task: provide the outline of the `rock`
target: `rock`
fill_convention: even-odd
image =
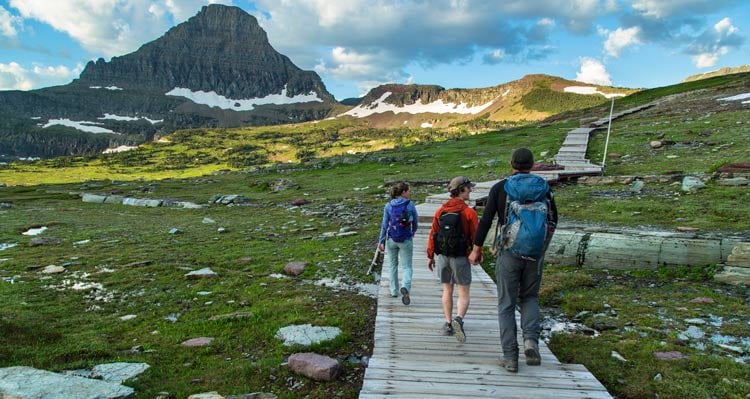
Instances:
[[[101,377],[106,381],[121,383],[127,380],[132,379],[146,371],[150,366],[144,363],[115,362],[117,363],[110,363],[97,365],[93,367],[91,372],[96,375]]]
[[[696,297],[689,302],[692,303],[714,303],[716,302],[712,299],[714,298],[704,297]]]
[[[323,327],[313,326],[309,324],[304,325],[293,325],[285,327],[279,329],[275,335],[275,338],[283,340],[285,346],[292,346],[297,344],[307,346],[324,341],[334,340],[342,331],[337,327]]]
[[[108,196],[92,194],[85,193],[83,194],[82,195],[82,201],[88,203],[96,203],[100,204],[104,203],[107,197]]]
[[[168,233],[174,235],[183,233],[182,232],[182,231],[176,228],[171,228]]]
[[[252,312],[233,312],[233,313],[218,315],[212,316],[207,320],[217,320],[231,318],[241,318],[250,317],[254,316]]]
[[[750,185],[750,179],[749,179],[745,177],[737,177],[733,178],[723,179],[718,180],[717,184],[723,186],[745,186]]]
[[[215,391],[210,391],[212,392],[200,393],[191,395],[186,399],[225,399],[225,397],[219,394]]]
[[[622,355],[615,351],[611,351],[611,357],[612,357],[622,362],[627,362],[627,358],[626,360]]]
[[[665,144],[661,141],[659,140],[654,140],[655,141],[651,141],[649,144],[651,148],[656,149],[660,148]]]
[[[206,217],[204,217],[202,221],[203,224],[212,224],[216,223],[216,221],[210,218]]]
[[[722,173],[750,173],[750,162],[735,162],[737,163],[732,163],[721,166],[718,171]]]
[[[203,268],[198,270],[192,271],[184,275],[189,279],[196,279],[211,278],[218,277],[218,274],[213,271],[212,272],[211,268],[206,267],[208,268]]]
[[[629,191],[634,194],[641,193],[644,186],[644,182],[641,180],[637,180],[632,183],[632,184]]]
[[[308,204],[308,202],[304,199],[296,199],[292,201],[291,200],[291,205],[296,206],[300,206]]]
[[[298,353],[290,356],[288,362],[289,368],[298,373],[317,381],[335,381],[341,373],[341,367],[337,361],[327,356],[311,353]]]
[[[226,399],[278,399],[278,396],[272,393],[258,392],[248,394],[240,395],[231,395],[226,397]]]
[[[682,183],[682,191],[693,192],[706,187],[706,186],[699,178],[692,176],[684,176]]]
[[[189,339],[181,343],[182,346],[193,347],[201,347],[210,345],[214,339],[215,338],[209,337],[199,337],[197,338]]]
[[[40,271],[40,273],[47,274],[55,274],[64,273],[66,269],[62,266],[53,265],[49,265]]]
[[[134,389],[112,382],[70,375],[65,375],[23,366],[14,367],[0,368],[0,398],[85,398],[108,399],[123,399],[132,397]]]
[[[159,207],[162,205],[163,201],[159,199],[149,199],[129,198],[125,198],[121,201],[123,205],[137,206],[146,207]]]
[[[678,337],[683,340],[687,340],[692,339],[699,340],[705,337],[705,332],[701,328],[691,325],[687,330],[683,332],[678,334]]]
[[[45,245],[57,245],[62,244],[63,240],[58,238],[51,238],[35,237],[30,240],[30,241],[28,245],[31,247]]]
[[[653,354],[655,358],[662,360],[677,360],[688,359],[688,356],[678,351],[671,351],[669,352],[654,352]]]
[[[297,276],[303,273],[305,268],[308,264],[305,262],[290,262],[285,265],[283,270],[285,274],[295,276]]]

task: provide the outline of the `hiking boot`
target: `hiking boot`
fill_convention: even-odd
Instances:
[[[525,350],[524,352],[526,359],[526,364],[530,366],[537,366],[541,364],[541,359],[538,347],[538,343],[531,339],[524,339],[524,346]]]
[[[516,359],[507,359],[501,358],[499,362],[500,366],[509,372],[516,373],[518,372],[518,360]]]
[[[404,305],[408,305],[410,304],[410,300],[409,291],[406,287],[402,287],[400,290],[400,291],[402,295],[402,302]]]
[[[451,325],[451,323],[447,322],[445,322],[441,330],[442,334],[442,335],[449,336],[454,334],[454,331]]]
[[[456,339],[460,342],[462,343],[466,341],[465,330],[464,332],[463,323],[464,325],[462,318],[459,316],[457,316],[452,320],[451,325],[452,327],[455,332]]]

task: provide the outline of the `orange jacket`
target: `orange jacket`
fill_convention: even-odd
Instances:
[[[462,227],[467,240],[467,257],[470,251],[478,225],[478,217],[476,211],[470,207],[460,198],[454,197],[442,205],[435,213],[433,218],[427,246],[427,253],[428,259],[434,259],[434,243],[433,238],[439,228],[439,221],[440,215],[444,212],[460,212],[461,216]]]

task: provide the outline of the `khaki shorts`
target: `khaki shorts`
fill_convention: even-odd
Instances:
[[[449,257],[437,254],[435,257],[437,272],[441,282],[445,284],[456,284],[468,286],[471,284],[472,278],[471,268],[467,256],[455,257]]]

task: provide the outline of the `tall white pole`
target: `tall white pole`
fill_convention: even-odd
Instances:
[[[606,166],[606,160],[610,135],[612,119],[613,110],[614,102],[615,97],[612,97],[609,119],[606,138],[602,163],[602,171],[603,173]]]

